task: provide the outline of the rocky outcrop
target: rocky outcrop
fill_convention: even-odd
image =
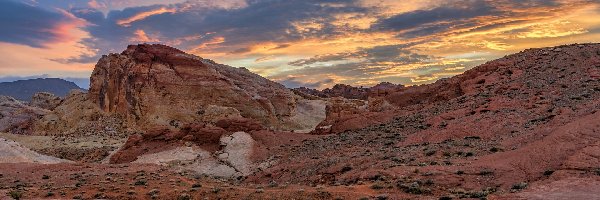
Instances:
[[[324,98],[339,97],[343,97],[349,99],[357,99],[366,100],[368,96],[369,92],[369,88],[358,87],[354,87],[349,85],[341,84],[337,84],[331,88],[327,88],[320,91],[319,90],[303,87],[293,89],[296,93],[300,93],[314,96]]]
[[[16,134],[30,134],[32,125],[40,118],[46,114],[50,112],[50,111],[41,108],[28,106],[25,103],[8,96],[0,96],[0,132],[8,132]]]
[[[96,66],[92,74],[89,98],[105,112],[122,115],[126,121],[145,126],[150,125],[162,125],[176,128],[181,125],[196,122],[215,122],[228,117],[242,117],[257,120],[264,126],[279,129],[286,129],[295,128],[293,124],[288,123],[287,119],[294,115],[296,103],[295,95],[283,86],[252,73],[244,68],[235,68],[218,64],[164,45],[142,45],[130,45],[123,53],[103,56]]]
[[[384,95],[401,90],[405,87],[403,85],[386,82],[382,82],[372,87],[356,87],[348,85],[342,84],[338,84],[334,85],[334,87],[321,90],[314,89],[303,87],[293,89],[294,92],[302,96],[307,96],[304,98],[317,97],[323,98],[342,97],[348,99],[353,99],[366,100],[372,96],[379,96]]]
[[[45,92],[40,92],[35,94],[34,94],[29,103],[30,106],[38,107],[43,109],[52,110],[58,106],[62,103],[62,98],[51,93]]]
[[[62,103],[52,111],[44,115],[38,120],[36,120],[32,128],[31,132],[38,135],[67,136],[74,137],[87,136],[100,136],[118,138],[126,137],[138,131],[133,125],[126,123],[122,116],[118,115],[112,115],[103,111],[89,99],[89,95],[85,91],[77,90],[72,90]]]

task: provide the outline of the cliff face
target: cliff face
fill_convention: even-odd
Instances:
[[[296,100],[293,93],[281,85],[259,76],[243,68],[235,68],[218,64],[164,45],[142,45],[130,45],[122,54],[113,54],[102,57],[96,66],[91,77],[91,85],[89,95],[90,99],[106,112],[120,114],[128,121],[143,125],[151,124],[177,127],[194,122],[206,122],[215,123],[220,120],[239,116],[256,120],[268,127],[284,129],[291,126],[287,119],[295,114]],[[224,115],[215,113],[229,113]]]

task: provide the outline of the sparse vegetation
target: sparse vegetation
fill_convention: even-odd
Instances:
[[[430,151],[426,151],[425,154],[427,156],[431,156],[437,153],[436,152],[435,150],[428,150]]]
[[[526,188],[527,188],[528,184],[529,183],[523,182],[518,183],[514,184],[511,188],[513,190],[522,190]]]
[[[482,138],[478,136],[467,136],[465,137],[464,138],[464,139],[469,140],[479,140]]]
[[[376,190],[384,189],[384,186],[380,185],[382,184],[376,183],[372,185],[371,184],[370,188]]]
[[[43,174],[42,179],[48,179],[51,178],[47,175],[44,175]]]
[[[401,183],[397,186],[405,192],[411,194],[428,194],[432,191],[426,188],[422,188],[420,184],[417,182],[412,182],[414,183],[407,184]]]
[[[496,153],[497,152],[501,151],[501,149],[497,147],[492,147],[491,149],[490,147],[490,152]]]
[[[17,190],[13,190],[9,192],[8,195],[12,198],[18,200],[22,198],[23,197],[23,193],[20,191]]]
[[[480,171],[479,174],[480,175],[484,176],[491,175],[494,173],[492,170],[486,169],[484,169]]]
[[[192,199],[191,195],[190,195],[186,193],[182,193],[184,194],[180,194],[177,199],[180,200],[190,200]]]
[[[134,184],[134,185],[139,186],[146,186],[147,184],[147,180],[143,179],[141,179],[137,180]]]
[[[543,175],[545,176],[549,176],[553,174],[554,172],[554,170],[548,170],[544,171]]]

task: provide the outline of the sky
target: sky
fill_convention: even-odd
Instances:
[[[159,43],[175,47],[198,56],[235,67],[245,67],[258,74],[293,88],[302,86],[321,89],[341,83],[357,86],[371,86],[381,82],[409,85],[427,84],[439,79],[456,75],[485,62],[526,49],[576,43],[600,42],[600,1],[595,0],[336,0],[80,0],[0,0],[0,82],[39,77],[58,77],[73,81],[86,89],[89,84],[89,76],[101,55],[122,52],[128,44]]]

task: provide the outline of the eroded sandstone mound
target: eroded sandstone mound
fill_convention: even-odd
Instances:
[[[45,92],[40,92],[33,95],[29,104],[29,105],[49,110],[52,110],[58,106],[62,103],[62,98],[51,93]]]
[[[44,109],[30,106],[20,101],[8,96],[0,96],[0,132],[8,132],[18,134],[27,134],[31,133],[31,126],[36,120],[49,112],[49,110]]]
[[[342,97],[348,99],[352,99],[367,100],[371,96],[377,95],[386,94],[400,90],[404,88],[404,86],[399,84],[395,84],[387,82],[383,82],[371,87],[356,87],[344,84],[335,84],[332,88],[328,88],[321,90],[314,89],[303,87],[293,89],[294,92],[303,96],[308,95],[323,98]]]
[[[235,68],[218,64],[164,45],[152,45],[143,44],[129,46],[123,53],[103,56],[96,66],[92,75],[89,98],[105,112],[120,114],[129,122],[140,125],[162,125],[176,127],[195,122],[215,122],[221,119],[231,117],[242,117],[257,120],[264,126],[279,129],[287,129],[304,128],[308,125],[288,120],[296,114],[296,96],[282,85],[271,81],[253,73],[244,68]]]

